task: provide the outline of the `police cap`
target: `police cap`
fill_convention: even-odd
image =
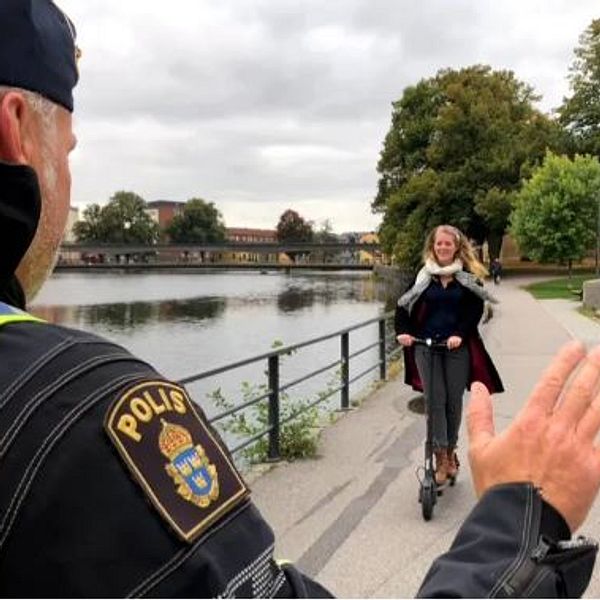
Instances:
[[[79,53],[75,43],[75,28],[69,18],[50,0],[0,0],[0,85],[21,88],[38,93],[72,112],[73,108],[73,98],[72,91],[78,79],[76,60]]]

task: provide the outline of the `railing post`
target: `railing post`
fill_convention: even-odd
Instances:
[[[380,371],[380,380],[385,381],[387,377],[386,360],[386,323],[385,318],[378,321],[379,330],[379,349]]]
[[[341,410],[349,410],[349,332],[341,333]]]
[[[269,446],[268,457],[269,461],[278,461],[280,458],[280,428],[279,405],[279,355],[275,354],[268,357],[268,372],[269,396],[269,411],[268,415],[270,428],[269,435]]]

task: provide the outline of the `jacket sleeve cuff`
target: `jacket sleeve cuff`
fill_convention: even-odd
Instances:
[[[597,542],[584,538],[570,539],[570,532],[562,516],[551,506],[543,501],[537,489],[530,483],[512,483],[497,486],[489,490],[479,501],[461,527],[449,551],[434,561],[419,591],[419,597],[578,597],[585,591],[591,576],[597,551]]]
[[[567,540],[571,538],[571,531],[561,513],[554,508],[553,506],[542,499],[542,507],[540,527],[540,534],[556,541]]]

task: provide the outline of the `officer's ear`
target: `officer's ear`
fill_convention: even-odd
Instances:
[[[31,164],[35,147],[36,125],[36,115],[23,94],[18,91],[9,91],[0,97],[0,161],[16,164]]]

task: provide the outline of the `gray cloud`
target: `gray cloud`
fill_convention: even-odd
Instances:
[[[498,69],[510,69],[545,97],[540,107],[546,110],[558,105],[568,90],[566,77],[578,36],[597,14],[595,1],[585,0],[575,3],[558,0],[505,0],[349,0],[325,3],[319,0],[182,0],[169,2],[154,0],[58,0],[77,25],[82,53],[80,85],[76,92],[76,126],[80,144],[73,157],[73,203],[105,202],[116,189],[133,189],[149,200],[165,198],[183,200],[196,195],[216,202],[229,225],[270,227],[276,223],[278,210],[291,207],[312,220],[330,217],[336,230],[371,228],[379,222],[369,208],[377,183],[376,163],[391,117],[391,103],[402,95],[403,89],[442,68],[487,63]]]

